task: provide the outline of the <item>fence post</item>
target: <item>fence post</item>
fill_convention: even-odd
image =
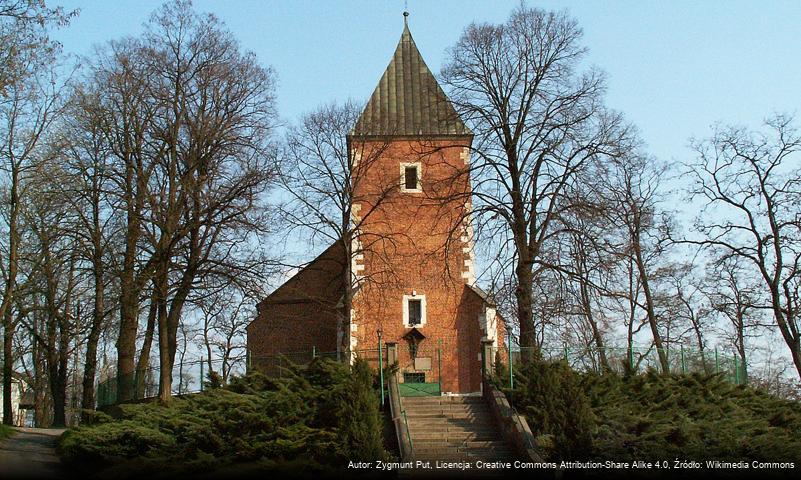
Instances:
[[[660,358],[659,352],[659,348],[658,347],[654,347],[655,363],[655,365],[659,367],[660,370],[662,368]]]
[[[719,358],[718,349],[716,345],[715,350],[715,372],[716,374],[719,373]]]
[[[480,351],[481,367],[482,389],[483,387],[483,383],[486,377],[486,349],[484,348],[484,344],[483,341],[481,347]]]
[[[482,370],[482,380],[483,380],[490,376],[493,369],[493,360],[491,357],[493,340],[482,340],[481,348]]]
[[[384,385],[383,359],[382,350],[382,332],[380,328],[377,332],[378,338],[378,350],[379,370],[380,382],[381,398],[381,402],[382,408],[385,404]]]
[[[630,373],[635,373],[634,370],[633,351],[633,347],[629,344],[628,350],[629,370]]]
[[[439,376],[438,386],[439,394],[442,395],[442,378],[441,359],[442,343],[442,339],[439,339],[438,342],[437,354],[438,364],[438,378]]]
[[[509,388],[514,389],[513,363],[512,350],[512,334],[510,328],[507,332],[508,340],[508,353],[509,375]]]

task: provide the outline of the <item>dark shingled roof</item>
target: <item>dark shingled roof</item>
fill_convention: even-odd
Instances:
[[[416,136],[471,135],[470,131],[464,124],[422,58],[406,24],[392,59],[372,95],[351,134],[358,136],[383,135]]]

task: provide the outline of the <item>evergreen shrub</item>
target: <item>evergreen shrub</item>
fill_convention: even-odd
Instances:
[[[120,405],[121,418],[114,420],[102,414],[96,416],[98,421],[68,430],[59,441],[58,453],[66,463],[94,469],[134,462],[138,471],[172,472],[183,473],[235,465],[247,465],[251,468],[277,470],[303,460],[312,470],[343,467],[349,461],[373,461],[387,457],[382,441],[383,437],[379,401],[374,386],[374,376],[367,363],[359,360],[352,367],[324,359],[316,359],[305,368],[289,367],[279,379],[256,372],[232,380],[228,387],[211,389],[201,393],[173,399],[168,404],[152,403]]]

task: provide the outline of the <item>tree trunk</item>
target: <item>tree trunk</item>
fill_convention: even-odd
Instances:
[[[140,215],[144,201],[143,195],[147,190],[141,166],[130,156],[125,159],[126,165],[126,190],[125,194],[126,210],[126,223],[125,246],[122,271],[120,277],[120,316],[119,333],[116,344],[117,350],[117,393],[118,401],[126,401],[134,398],[134,384],[136,343],[139,315],[139,301],[141,288],[146,284],[147,270],[136,274],[136,262],[138,254],[138,242],[140,235]]]
[[[11,182],[9,196],[9,209],[8,236],[9,242],[7,274],[3,296],[0,306],[0,318],[4,321],[3,364],[3,424],[12,425],[13,423],[11,390],[14,358],[13,345],[13,337],[15,326],[10,312],[16,286],[16,281],[18,266],[18,231],[17,226],[19,198],[18,188],[19,178],[18,165],[13,158],[11,164]]]
[[[662,338],[659,332],[658,327],[654,304],[649,282],[649,278],[643,257],[639,239],[639,235],[635,230],[632,240],[632,245],[635,255],[635,261],[639,274],[642,287],[646,302],[646,313],[649,325],[651,329],[661,368],[664,374],[669,374],[669,363],[666,351],[664,349]]]
[[[746,384],[748,380],[748,375],[746,351],[745,341],[744,337],[745,331],[745,315],[741,308],[741,307],[738,301],[736,317],[737,315],[736,336],[737,334],[736,343],[736,347],[741,359],[743,375]]]
[[[591,328],[594,342],[599,353],[600,365],[603,373],[607,373],[611,371],[605,349],[605,344],[601,333],[598,327],[593,314],[587,283],[583,277],[580,277],[580,284],[582,308],[584,311],[585,316]]]
[[[353,251],[353,233],[346,233],[341,239],[343,246],[343,276],[342,280],[343,292],[343,303],[342,310],[338,316],[338,322],[337,331],[342,333],[337,348],[337,356],[339,361],[341,353],[350,354],[351,336],[352,308],[354,283],[352,268],[352,264],[355,253]],[[343,224],[344,232],[349,232],[348,225],[343,217]],[[346,214],[349,217],[349,208]]]
[[[8,425],[13,425],[12,404],[12,394],[13,356],[13,342],[14,326],[10,309],[7,309],[4,318],[3,365],[3,424]]]
[[[49,367],[48,372],[51,393],[51,397],[53,401],[53,427],[58,428],[62,428],[66,426],[66,419],[65,410],[67,397],[66,393],[67,381],[66,379],[67,375],[66,356],[59,351],[52,360],[54,364]]]
[[[147,395],[146,389],[147,372],[150,367],[150,359],[157,314],[157,301],[155,286],[151,296],[145,333],[135,372],[135,386],[134,397],[138,399],[145,398]]]
[[[169,401],[171,396],[172,376],[172,370],[177,349],[177,333],[180,323],[182,310],[189,293],[196,274],[196,268],[193,264],[185,272],[170,304],[168,313],[165,308],[166,315],[162,322],[162,314],[159,315],[159,345],[161,364],[160,389],[159,397],[163,401]]]
[[[801,377],[801,338],[798,334],[793,332],[792,325],[792,320],[788,321],[785,316],[778,303],[774,303],[774,316],[779,326],[780,331],[790,351],[793,362],[800,379]],[[774,300],[774,302],[778,302],[778,300]]]
[[[699,353],[701,358],[701,362],[704,368],[705,373],[709,373],[707,366],[705,351],[702,332],[701,327],[695,317],[691,312],[691,320],[698,344],[699,348]]]
[[[515,270],[517,282],[515,293],[517,304],[517,312],[519,323],[519,341],[521,349],[521,360],[526,361],[540,358],[540,352],[536,340],[533,322],[533,287],[532,283],[533,279],[533,264],[519,259]]]
[[[98,263],[99,259],[95,258],[93,271],[94,287],[94,302],[91,327],[87,340],[82,386],[82,394],[81,405],[83,410],[95,409],[95,380],[97,368],[97,349],[103,324],[105,317],[105,303],[104,276],[102,266]],[[81,413],[81,420],[85,422],[89,420],[90,414],[87,410]]]
[[[133,400],[133,377],[135,370],[134,358],[135,354],[138,316],[138,291],[136,291],[131,277],[125,272],[121,283],[120,308],[120,320],[119,335],[116,343],[118,360],[117,365],[117,396],[119,401]]]

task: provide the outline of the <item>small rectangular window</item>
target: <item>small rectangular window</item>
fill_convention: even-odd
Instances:
[[[409,321],[410,326],[416,325],[420,325],[422,322],[422,307],[420,299],[411,299],[408,301]]]
[[[410,372],[403,372],[404,379],[404,383],[426,383],[425,373]]]
[[[405,189],[410,190],[414,190],[418,189],[418,172],[416,166],[406,166],[404,170],[405,174]]]

